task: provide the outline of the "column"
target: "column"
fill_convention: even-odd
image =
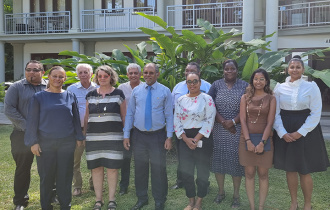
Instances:
[[[80,53],[80,43],[79,39],[71,39],[72,41],[72,51],[76,51],[76,52]]]
[[[4,32],[4,6],[1,5],[5,5],[4,4],[3,0],[0,0],[0,6],[1,4],[0,11],[0,15],[1,13],[0,18],[0,34],[3,34]]]
[[[254,39],[254,0],[244,0],[243,3],[243,17],[242,30],[243,34],[242,36],[242,40],[246,42],[251,40]]]
[[[5,82],[5,42],[1,41],[0,42],[0,86],[1,84],[1,83]],[[3,112],[4,106],[4,105],[1,101],[0,103],[0,112]]]
[[[70,30],[70,32],[74,32],[72,33],[79,32],[80,30],[80,21],[79,14],[80,16],[79,11],[79,0],[72,0],[72,26]]]
[[[13,48],[14,60],[14,80],[18,80],[23,78],[25,77],[24,70],[24,44],[18,43],[16,44],[12,44]]]
[[[164,0],[156,0],[157,2],[157,16],[158,16],[164,20],[165,22],[166,20],[166,5],[168,4],[164,3]]]
[[[266,0],[266,35],[268,35],[274,32],[277,32],[271,37],[266,39],[266,41],[271,41],[270,45],[270,49],[273,51],[277,51],[278,49],[278,7],[279,5],[277,0],[276,1],[272,0]]]
[[[5,82],[5,43],[4,41],[0,41],[0,83]]]
[[[258,24],[263,24],[263,20],[262,13],[264,11],[263,6],[263,2],[265,1],[261,0],[255,0],[255,22],[260,23]]]

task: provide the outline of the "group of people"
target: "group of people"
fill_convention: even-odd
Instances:
[[[14,183],[15,195],[13,201],[17,209],[21,209],[28,205],[28,192],[30,181],[30,171],[34,155],[37,155],[37,163],[40,180],[40,199],[42,209],[51,209],[54,184],[61,209],[71,209],[71,195],[78,196],[82,193],[82,180],[80,170],[81,155],[86,151],[87,168],[91,170],[90,186],[95,192],[95,203],[92,209],[99,210],[104,205],[103,192],[104,168],[106,168],[108,187],[108,210],[117,209],[116,192],[118,180],[118,170],[121,168],[120,195],[126,194],[129,183],[131,155],[134,155],[135,173],[135,185],[137,201],[131,210],[137,210],[148,204],[149,166],[151,173],[152,195],[155,201],[155,209],[164,209],[168,191],[168,182],[166,168],[166,151],[172,148],[173,131],[177,136],[178,166],[176,187],[184,186],[188,200],[185,210],[202,210],[202,201],[208,192],[210,171],[214,172],[219,190],[213,202],[220,204],[226,197],[224,186],[225,174],[232,175],[234,192],[231,207],[236,208],[240,206],[240,197],[239,192],[242,176],[245,176],[246,191],[251,209],[255,209],[255,174],[259,176],[259,202],[258,209],[263,209],[268,191],[268,170],[272,167],[286,171],[287,181],[291,199],[290,210],[297,210],[298,175],[304,196],[304,210],[310,210],[313,185],[311,173],[327,170],[330,165],[319,123],[321,114],[322,104],[320,92],[316,84],[303,80],[304,64],[299,58],[292,58],[288,64],[288,76],[285,82],[276,86],[273,92],[270,88],[270,77],[264,69],[255,69],[248,83],[238,78],[238,66],[235,60],[228,60],[223,63],[223,78],[215,81],[212,85],[200,78],[200,69],[198,63],[192,62],[187,65],[185,71],[185,81],[178,83],[172,92],[165,86],[157,82],[159,67],[153,63],[146,64],[142,73],[140,65],[133,64],[127,65],[127,74],[129,81],[115,88],[119,76],[110,66],[104,65],[97,68],[92,83],[93,68],[87,64],[78,64],[76,69],[79,82],[70,86],[65,90],[61,89],[66,78],[65,70],[59,66],[52,67],[48,75],[48,82],[42,79],[44,72],[43,66],[40,62],[32,60],[27,63],[25,70],[26,78],[14,83],[7,92],[5,99],[5,113],[13,123],[14,129],[11,135],[12,154],[16,164]],[[142,74],[145,82],[139,81]],[[195,167],[197,171],[197,177],[195,182]]]

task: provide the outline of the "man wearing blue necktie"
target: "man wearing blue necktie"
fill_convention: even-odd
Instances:
[[[124,148],[129,151],[130,141],[132,143],[135,165],[135,179],[136,193],[138,200],[132,210],[140,209],[144,206],[148,204],[148,197],[149,161],[151,166],[151,178],[152,192],[155,202],[155,209],[160,210],[164,209],[168,189],[168,185],[166,167],[166,151],[172,148],[173,118],[171,90],[156,81],[159,75],[159,67],[155,63],[150,63],[145,65],[143,73],[145,84],[136,87],[133,91],[128,106],[125,120],[124,135]],[[130,136],[131,129],[133,129],[132,136]]]

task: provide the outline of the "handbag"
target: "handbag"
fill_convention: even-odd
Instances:
[[[250,139],[254,146],[257,146],[262,140],[263,134],[250,134]],[[264,151],[270,151],[271,147],[270,142],[270,138],[268,137],[266,144],[264,146]],[[246,150],[248,150],[247,147],[247,143],[246,146]]]

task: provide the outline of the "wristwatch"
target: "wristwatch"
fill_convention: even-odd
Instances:
[[[265,145],[267,142],[267,140],[262,140],[262,143]]]

